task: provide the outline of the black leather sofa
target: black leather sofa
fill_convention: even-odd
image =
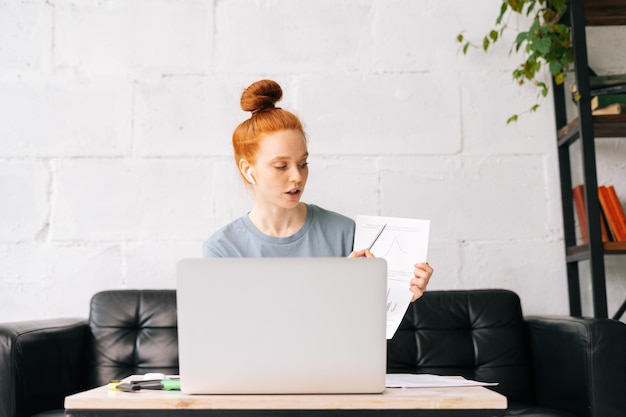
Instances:
[[[626,325],[616,320],[563,317],[523,317],[518,296],[508,290],[470,290],[466,291],[430,291],[410,306],[394,338],[388,342],[388,372],[460,375],[470,379],[500,383],[493,389],[507,396],[509,403],[506,415],[532,417],[620,417],[626,415]],[[0,324],[0,417],[26,417],[61,409],[66,395],[104,384],[113,379],[149,372],[178,373],[176,297],[174,290],[115,290],[98,293],[92,299],[89,319],[60,319]]]

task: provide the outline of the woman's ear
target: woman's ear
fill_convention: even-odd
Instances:
[[[253,176],[253,169],[252,167],[247,160],[243,159],[242,158],[239,162],[239,167],[240,171],[245,178],[253,185],[256,185],[256,183]]]

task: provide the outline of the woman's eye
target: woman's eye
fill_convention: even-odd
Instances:
[[[280,170],[284,170],[288,169],[288,165],[276,165],[278,166],[274,166],[274,168]],[[307,168],[308,164],[308,162],[304,162],[306,163],[299,164],[297,165],[299,169],[303,169]]]

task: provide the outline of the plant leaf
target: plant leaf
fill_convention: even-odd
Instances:
[[[560,62],[558,61],[551,61],[549,64],[549,69],[551,74],[554,76],[562,72],[562,66]]]
[[[518,45],[518,48],[520,44],[525,41],[528,40],[529,34],[529,32],[520,32],[517,36],[514,43]]]
[[[508,6],[509,5],[505,2],[507,1],[503,1],[500,9],[500,13],[497,19],[496,20],[496,25],[500,25],[503,17],[507,10]]]
[[[552,6],[557,12],[562,13],[568,0],[553,0],[550,2]]]
[[[548,93],[548,86],[543,82],[539,81],[535,84],[540,88],[540,92],[541,96],[546,97]]]
[[[557,85],[558,85],[562,84],[565,80],[566,76],[566,74],[561,72],[561,73],[555,75],[554,78],[555,81]]]
[[[532,50],[536,51],[542,54],[543,55],[547,54],[550,50],[551,45],[552,43],[550,38],[544,38],[537,41],[533,42],[532,43]]]
[[[506,123],[507,125],[511,123],[512,122],[516,122],[518,119],[518,115],[513,115],[507,119]]]

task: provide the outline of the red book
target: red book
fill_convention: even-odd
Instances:
[[[584,243],[588,243],[588,232],[586,214],[584,195],[584,187],[581,183],[572,189],[574,202],[575,207],[578,220],[582,238]]]
[[[626,216],[624,210],[615,190],[613,186],[611,185],[606,187],[610,205],[611,205],[617,221],[617,227],[619,230],[619,235],[623,237],[623,239],[619,239],[619,241],[626,241]]]
[[[621,229],[619,213],[617,212],[615,207],[611,204],[609,192],[607,186],[599,186],[598,191],[599,201],[608,224],[610,230],[616,242],[617,241],[626,241],[626,233]]]
[[[584,186],[580,184],[572,188],[573,193],[573,197],[582,237],[584,243],[589,243],[588,235],[587,218],[584,194]],[[600,220],[602,236],[602,241],[607,243],[610,239],[606,228],[604,215],[601,210],[600,216]]]

